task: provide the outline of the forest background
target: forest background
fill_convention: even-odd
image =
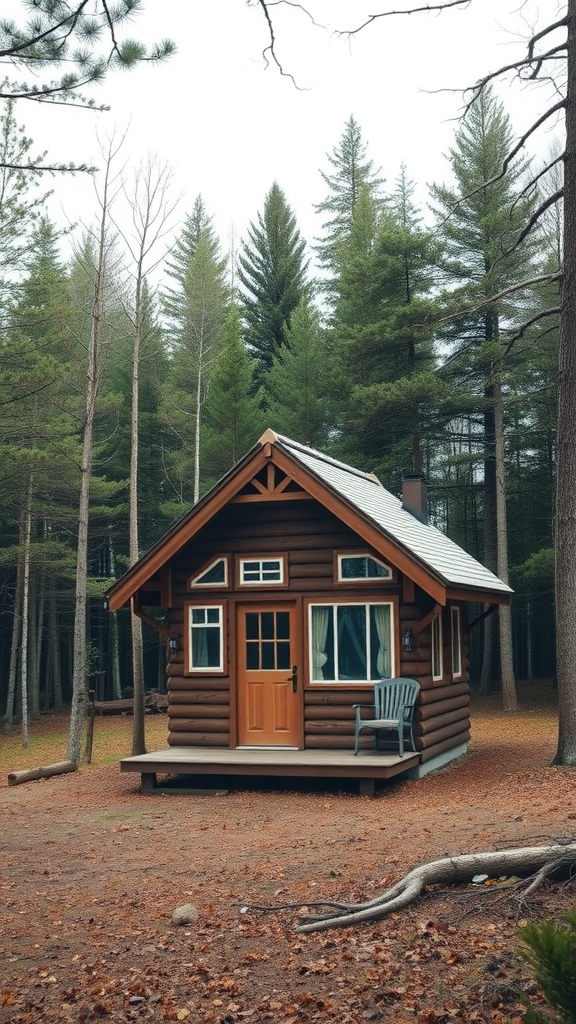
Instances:
[[[429,204],[416,202],[417,184],[404,165],[392,181],[373,161],[359,119],[349,116],[319,172],[324,194],[315,205],[317,233],[304,239],[283,182],[272,180],[248,229],[231,250],[214,229],[215,214],[198,195],[174,229],[177,201],[169,164],[153,157],[127,176],[121,135],[103,144],[97,218],[70,234],[52,219],[53,204],[22,165],[35,158],[35,146],[20,126],[13,101],[6,100],[1,121],[2,187],[0,202],[0,443],[2,451],[0,694],[8,725],[24,704],[32,715],[72,699],[81,481],[90,478],[89,506],[81,520],[87,531],[87,677],[100,698],[118,697],[131,686],[135,654],[129,613],[107,614],[103,597],[106,586],[245,453],[267,426],[373,472],[396,494],[404,468],[424,472],[429,479],[432,521],[511,583],[516,592],[511,625],[514,671],[521,678],[554,674],[553,541],[559,274],[561,259],[561,209],[554,205],[527,239],[520,236],[532,210],[559,190],[559,163],[554,151],[541,161],[552,166],[535,181],[522,157],[497,178],[515,135],[504,106],[489,88],[471,106],[454,135],[443,178],[429,188]],[[486,689],[501,677],[498,624],[493,616],[479,632],[472,653],[472,679]],[[144,686],[163,688],[165,643],[154,630],[143,627]],[[86,463],[86,399],[92,393],[90,459]]]

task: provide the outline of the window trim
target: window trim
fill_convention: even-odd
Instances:
[[[443,682],[444,674],[443,640],[442,617],[442,613],[438,612],[431,621],[431,666],[432,682]],[[436,639],[438,654],[439,670],[435,673],[434,668],[435,656],[434,652]],[[437,632],[437,638],[434,637]]]
[[[389,565],[380,557],[367,550],[343,550],[334,552],[334,582],[339,586],[353,586],[366,585],[370,587],[389,584],[395,582],[395,576],[394,569]],[[342,562],[344,558],[368,558],[379,564],[388,571],[389,575],[385,577],[367,577],[343,578],[341,570]]]
[[[287,558],[285,553],[273,553],[262,555],[263,554],[237,556],[236,563],[236,585],[239,590],[259,590],[263,588],[267,590],[274,589],[287,589],[288,585]],[[242,577],[244,564],[250,562],[272,562],[277,561],[280,563],[281,580],[270,580],[244,581]]]
[[[227,621],[226,614],[227,602],[223,601],[185,601],[184,606],[184,676],[222,676],[228,674],[227,657]],[[199,667],[195,668],[191,665],[192,649],[191,636],[192,624],[191,619],[193,609],[205,609],[218,608],[220,615],[220,667]]]
[[[315,689],[320,688],[324,690],[331,687],[335,689],[360,689],[373,690],[375,680],[313,680],[312,647],[311,640],[312,634],[311,623],[312,613],[311,609],[316,606],[361,605],[388,605],[391,609],[391,678],[397,677],[399,673],[398,659],[399,655],[398,631],[399,615],[399,599],[397,595],[387,595],[385,600],[377,600],[373,594],[351,597],[340,595],[336,596],[331,594],[324,598],[318,596],[304,600],[305,613],[304,618],[304,630],[306,677],[305,682],[305,688]]]
[[[200,569],[189,577],[187,581],[187,589],[219,589],[226,590],[230,589],[230,575],[229,556],[225,554],[220,554],[214,556],[201,566]],[[224,571],[225,578],[224,582],[206,583],[197,582],[199,579],[220,561],[224,562],[225,573]]]
[[[462,618],[460,605],[452,605],[450,609],[451,633],[451,656],[452,678],[457,679],[461,678],[463,673],[462,662]],[[455,664],[455,652],[458,656],[458,665]]]

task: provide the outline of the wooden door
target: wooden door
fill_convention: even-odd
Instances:
[[[243,605],[238,607],[238,674],[237,683],[238,705],[238,745],[299,747],[301,731],[301,684],[297,655],[297,628],[296,609],[293,603]]]

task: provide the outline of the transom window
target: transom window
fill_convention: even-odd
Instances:
[[[191,577],[188,583],[189,588],[196,587],[228,587],[228,561],[224,556],[216,559],[203,569],[195,576]]]
[[[192,605],[188,606],[188,672],[193,673],[206,671],[211,672],[224,672],[223,611],[223,605],[212,605],[200,606]]]
[[[311,604],[310,609],[310,681],[315,682],[369,682],[392,677],[394,661],[393,640],[393,603],[339,603],[335,604]]]
[[[240,584],[284,584],[284,559],[280,557],[276,558],[268,558],[240,559]]]
[[[338,558],[338,581],[342,582],[366,580],[387,579],[392,578],[392,571],[387,565],[372,556],[365,554],[340,554]]]

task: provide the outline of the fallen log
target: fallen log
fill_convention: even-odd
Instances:
[[[66,760],[52,765],[30,769],[11,772],[8,775],[8,786],[14,786],[27,782],[49,777],[63,774],[77,770],[77,766],[74,762]]]
[[[494,877],[505,875],[531,876],[537,873],[526,891],[531,891],[547,876],[562,868],[566,869],[576,862],[576,842],[540,847],[528,847],[455,856],[429,862],[414,869],[378,896],[363,903],[350,904],[331,901],[321,901],[312,903],[286,904],[278,906],[242,906],[242,912],[252,909],[266,911],[315,907],[325,907],[324,913],[302,915],[301,922],[295,929],[299,932],[312,932],[377,920],[408,905],[419,897],[428,885],[468,883],[477,875],[484,874]]]

